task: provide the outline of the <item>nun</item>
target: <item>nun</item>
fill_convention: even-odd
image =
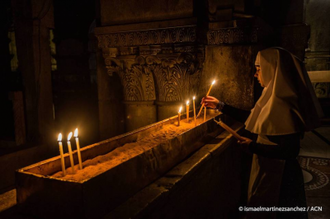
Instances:
[[[255,63],[256,71],[254,75],[263,88],[262,94],[251,111],[245,123],[245,129],[254,134],[255,138],[250,139],[246,137],[237,142],[244,148],[253,154],[249,184],[247,205],[251,207],[284,207],[285,212],[277,211],[247,212],[246,218],[307,218],[307,212],[289,210],[290,207],[306,207],[306,202],[302,172],[299,164],[297,158],[300,148],[300,142],[305,132],[316,128],[319,124],[319,119],[322,115],[322,111],[316,97],[309,78],[302,61],[288,51],[281,48],[270,48],[258,52]],[[241,115],[245,113],[238,113],[236,109],[220,101],[216,98],[211,96],[203,97],[202,103],[211,108],[217,108],[226,114],[228,114],[235,118],[235,115]]]

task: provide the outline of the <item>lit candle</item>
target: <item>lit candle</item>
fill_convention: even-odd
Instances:
[[[214,85],[215,81],[214,79],[205,97],[207,97],[209,94],[211,90],[213,85]],[[200,115],[203,108],[204,107],[204,103],[203,103],[197,116],[198,118],[199,116]]]
[[[186,111],[187,123],[189,123],[189,99],[186,103]]]
[[[64,159],[63,150],[62,140],[62,136],[61,132],[58,136],[58,142],[59,148],[61,159],[61,163],[63,175],[64,177],[66,174],[65,163]]]
[[[204,105],[204,123],[206,120],[206,107]]]
[[[194,119],[195,127],[196,125],[196,115],[195,102],[195,95],[193,98],[193,107]]]
[[[73,174],[75,172],[74,169],[74,162],[72,153],[71,144],[70,140],[72,136],[72,132],[70,132],[67,139],[68,150],[70,158],[71,168],[72,166],[72,170]]]
[[[76,143],[78,157],[79,165],[79,166],[80,171],[83,167],[82,166],[82,162],[80,148],[79,140],[78,135],[78,128],[76,128],[74,132],[74,135]]]
[[[178,112],[178,126],[180,126],[180,118],[181,114],[182,106],[181,106]]]

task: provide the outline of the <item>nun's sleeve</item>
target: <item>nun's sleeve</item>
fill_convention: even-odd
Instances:
[[[248,150],[252,153],[254,153],[265,157],[279,159],[294,159],[298,156],[299,152],[300,144],[300,138],[301,134],[299,133],[295,133],[293,134],[286,135],[272,136],[267,136],[270,141],[275,143],[278,145],[269,145],[257,143],[254,141],[250,143]]]
[[[242,123],[244,123],[249,115],[250,113],[250,111],[248,111],[236,108],[228,105],[222,102],[218,102],[221,104],[218,104],[217,109],[223,113],[229,116]]]

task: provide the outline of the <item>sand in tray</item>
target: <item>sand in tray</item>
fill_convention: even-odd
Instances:
[[[177,123],[164,125],[161,129],[155,132],[152,132],[142,138],[137,140],[136,142],[128,143],[115,149],[108,153],[103,155],[100,155],[92,159],[87,160],[83,162],[83,169],[81,170],[78,169],[78,165],[75,165],[75,172],[73,175],[71,167],[66,167],[67,175],[63,177],[62,171],[56,173],[52,175],[52,177],[67,180],[72,180],[77,182],[81,182],[85,180],[89,179],[106,171],[132,158],[137,156],[150,149],[177,136],[186,131],[195,127],[193,118],[190,118],[190,122],[188,124],[185,118],[181,120],[180,126],[177,126]],[[197,125],[203,123],[203,118],[201,117],[197,119]],[[211,116],[208,116],[207,119],[211,118]]]

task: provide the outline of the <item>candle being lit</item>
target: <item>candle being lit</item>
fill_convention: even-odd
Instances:
[[[62,140],[62,136],[61,132],[58,136],[58,142],[59,148],[61,159],[61,163],[63,175],[64,177],[66,174],[65,163],[64,159],[63,150]]]
[[[74,135],[76,143],[78,157],[79,165],[79,166],[80,171],[83,167],[82,166],[82,162],[80,148],[79,140],[78,135],[78,128],[76,128],[74,132]]]
[[[211,90],[213,85],[215,84],[215,80],[214,79],[205,97],[209,96]],[[205,104],[203,103],[200,109],[198,114],[197,115],[198,118],[199,116],[200,115],[203,108]]]
[[[181,114],[182,106],[181,106],[178,112],[178,126],[180,126],[180,118]]]
[[[206,120],[206,107],[204,105],[204,123]]]
[[[195,127],[196,125],[196,115],[195,102],[195,95],[193,98],[193,107],[194,119]]]
[[[70,132],[67,138],[68,151],[69,153],[71,166],[72,168],[72,173],[76,172],[74,170],[74,162],[72,152],[71,144],[70,140],[72,136],[72,132]]]
[[[189,123],[189,99],[186,103],[186,111],[187,123]]]

